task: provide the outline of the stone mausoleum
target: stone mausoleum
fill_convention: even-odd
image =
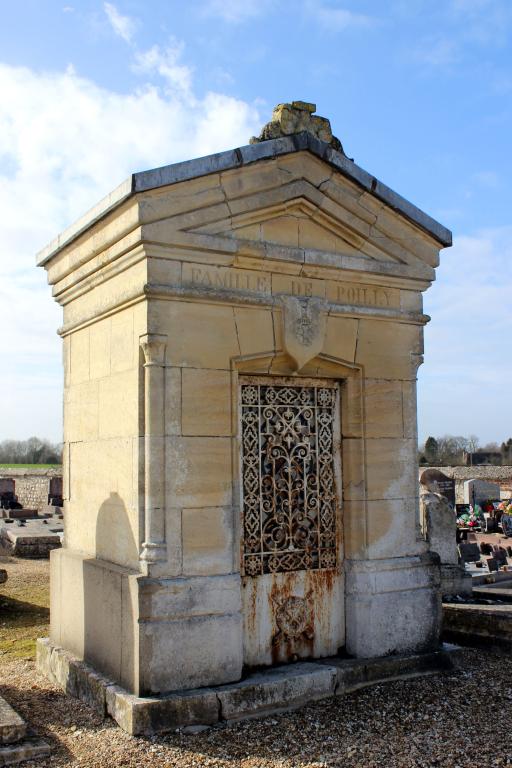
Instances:
[[[440,619],[438,558],[430,552],[419,528],[417,464],[416,379],[423,352],[422,294],[434,279],[440,249],[451,244],[451,232],[348,159],[326,120],[314,115],[315,105],[296,102],[276,107],[272,120],[249,146],[133,175],[39,254],[56,299],[62,306],[65,380],[64,443],[65,544],[51,556],[51,638],[39,643],[39,664],[58,679],[64,663],[76,666],[104,683],[106,706],[121,722],[120,703],[188,691],[189,702],[203,690],[203,704],[213,690],[219,697],[249,679],[252,670],[303,660],[382,657],[437,649]],[[291,664],[297,674],[334,669],[325,664]],[[181,721],[210,721],[190,708]]]

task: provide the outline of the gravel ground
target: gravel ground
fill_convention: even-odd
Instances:
[[[174,734],[150,739],[129,737],[110,720],[103,721],[82,703],[67,697],[38,674],[32,661],[12,661],[0,668],[2,693],[37,732],[52,744],[51,758],[24,765],[105,768],[115,766],[179,766],[232,766],[276,768],[336,766],[366,768],[420,767],[469,768],[512,765],[512,742],[510,728],[510,713],[512,705],[512,661],[505,657],[468,650],[464,658],[464,671],[432,677],[390,683],[358,691],[345,697],[316,703],[293,713],[216,727],[195,735]]]
[[[256,768],[321,768],[335,766],[346,768],[480,768],[512,765],[511,713],[512,709],[512,658],[468,649],[464,654],[461,670],[437,676],[389,683],[361,690],[343,697],[312,704],[296,712],[228,725],[218,726],[194,735],[179,733],[150,739],[129,737],[110,720],[103,721],[84,704],[67,696],[36,672],[33,658],[8,655],[0,658],[0,692],[27,721],[30,727],[52,745],[50,758],[23,763],[28,768],[65,767],[112,768],[116,766],[175,766],[182,768],[205,766]],[[23,579],[40,587],[47,576],[47,563],[16,561],[10,587],[19,592]]]

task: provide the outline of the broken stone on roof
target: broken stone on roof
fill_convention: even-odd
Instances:
[[[316,110],[316,104],[300,101],[294,101],[290,103],[279,104],[274,108],[271,121],[264,125],[258,137],[251,137],[250,144],[261,142],[303,132],[309,133],[318,139],[328,144],[336,150],[344,154],[342,145],[338,138],[333,135],[329,119],[314,114]]]

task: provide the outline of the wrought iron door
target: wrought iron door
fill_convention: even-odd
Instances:
[[[240,391],[241,438],[242,539],[241,565],[243,591],[245,663],[249,665],[265,664],[334,654],[343,643],[344,629],[341,536],[338,495],[340,486],[339,415],[339,386],[333,381],[279,379],[267,377],[242,379]]]

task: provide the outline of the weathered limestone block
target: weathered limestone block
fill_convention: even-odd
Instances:
[[[426,553],[415,557],[381,560],[347,561],[346,592],[347,651],[361,657],[374,657],[409,651],[413,649],[424,651],[438,648],[441,623],[441,602],[439,590],[439,570],[437,557]]]
[[[271,121],[264,126],[259,137],[252,137],[249,143],[255,143],[297,133],[304,131],[310,133],[323,142],[328,144],[338,151],[343,152],[341,142],[332,133],[329,119],[314,115],[316,104],[299,101],[294,101],[290,104],[278,104],[274,109]]]

